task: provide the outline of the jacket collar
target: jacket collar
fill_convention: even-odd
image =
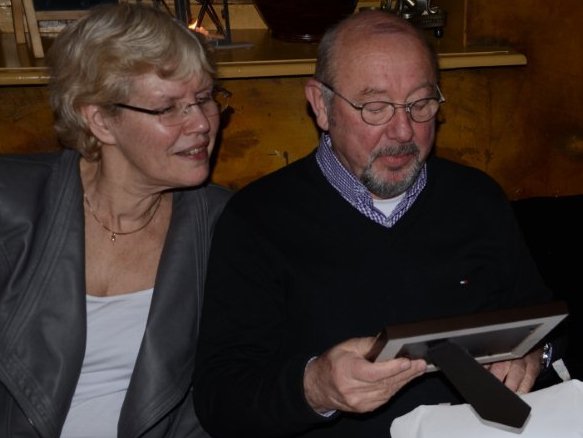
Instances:
[[[156,279],[155,290],[144,336],[134,371],[122,410],[119,425],[119,436],[137,436],[155,423],[186,396],[191,385],[202,300],[209,239],[209,229],[206,198],[202,189],[190,193],[184,192],[174,193],[172,216]]]

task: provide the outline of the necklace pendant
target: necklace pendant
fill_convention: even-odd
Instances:
[[[86,194],[84,194],[84,201],[87,206],[88,210],[96,222],[105,230],[110,233],[110,241],[115,245],[118,235],[128,235],[136,233],[142,230],[148,226],[152,221],[154,217],[158,211],[160,207],[163,195],[159,194],[153,205],[141,216],[146,217],[146,213],[149,213],[149,216],[143,224],[139,227],[133,230],[124,232],[118,231],[120,232],[114,231],[108,227],[97,217],[96,213],[91,205],[89,200]]]

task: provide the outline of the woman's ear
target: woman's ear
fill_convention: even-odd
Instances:
[[[316,121],[319,127],[324,131],[328,131],[329,125],[328,108],[326,104],[322,90],[322,84],[313,78],[310,78],[305,85],[305,94],[306,98],[310,104],[316,118]]]
[[[116,144],[115,137],[111,128],[110,118],[104,116],[102,108],[97,105],[91,104],[89,105],[85,105],[80,108],[80,112],[87,124],[87,126],[94,136],[103,144]]]

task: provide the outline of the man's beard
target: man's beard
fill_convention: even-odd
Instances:
[[[382,199],[386,199],[395,197],[405,192],[413,184],[422,168],[423,164],[419,159],[419,147],[414,143],[401,144],[401,145],[385,147],[374,152],[370,159],[361,176],[360,180],[365,187],[372,193]],[[376,159],[383,156],[401,156],[399,155],[411,154],[415,155],[415,160],[413,166],[407,170],[403,177],[398,181],[386,181],[378,178],[373,169],[373,164]]]

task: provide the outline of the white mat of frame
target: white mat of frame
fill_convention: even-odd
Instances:
[[[470,405],[466,404],[452,406],[448,405],[420,406],[409,413],[394,420],[390,428],[391,438],[553,438],[583,438],[583,382],[576,380],[571,380],[550,387],[521,396],[532,408],[530,415],[522,429],[514,429],[494,423],[486,422],[480,419]]]

